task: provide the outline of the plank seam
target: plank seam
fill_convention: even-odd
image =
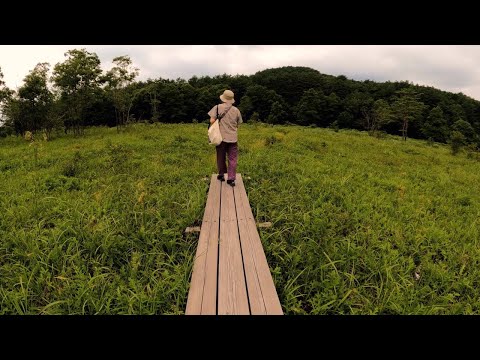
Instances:
[[[244,261],[242,245],[241,237],[238,220],[238,214],[237,210],[235,193],[235,189],[234,187],[233,192],[234,205],[236,216],[237,230],[239,238],[240,251],[241,255],[242,262],[243,276],[244,274],[245,285],[247,297],[249,312],[250,315],[251,313],[250,297],[249,294],[248,289],[248,285],[245,268],[245,261]],[[262,301],[263,299],[263,293],[262,295]]]

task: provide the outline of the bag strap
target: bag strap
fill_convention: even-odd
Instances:
[[[230,109],[229,107],[227,111],[220,116],[219,117],[218,110],[218,106],[220,105],[217,105],[217,118],[220,122],[220,119],[224,117],[232,107],[231,105]]]

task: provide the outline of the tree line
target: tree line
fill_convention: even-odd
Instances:
[[[203,122],[207,120],[207,111],[219,101],[219,96],[227,87],[235,93],[236,103],[246,121],[260,121],[272,124],[293,124],[324,127],[366,130],[371,134],[382,132],[409,137],[441,142],[455,141],[480,147],[480,102],[464,94],[447,92],[432,87],[416,85],[408,81],[393,82],[355,81],[345,77],[328,75],[307,67],[289,66],[263,70],[249,76],[241,75],[194,76],[187,80],[179,78],[174,80],[161,78],[138,81],[139,69],[134,67],[128,55],[116,57],[110,70],[103,72],[99,56],[84,49],[73,49],[65,53],[66,60],[57,64],[51,69],[49,63],[39,63],[25,76],[23,85],[16,90],[8,89],[3,80],[3,75],[0,67],[0,109],[3,121],[0,127],[0,137],[12,134],[23,135],[28,131],[34,134],[41,132],[49,139],[57,128],[81,136],[86,126],[116,126],[119,130],[133,122],[161,122],[168,123],[191,122]]]

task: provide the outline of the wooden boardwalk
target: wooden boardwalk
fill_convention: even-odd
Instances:
[[[241,174],[237,174],[236,186],[232,187],[225,182],[218,181],[215,173],[211,178],[209,191],[198,243],[185,315],[283,315],[283,313],[256,226],[256,223],[251,210]]]

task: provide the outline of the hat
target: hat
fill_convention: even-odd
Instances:
[[[234,97],[234,93],[230,90],[225,90],[221,96],[220,94],[220,98],[223,102],[232,104],[235,102]]]

